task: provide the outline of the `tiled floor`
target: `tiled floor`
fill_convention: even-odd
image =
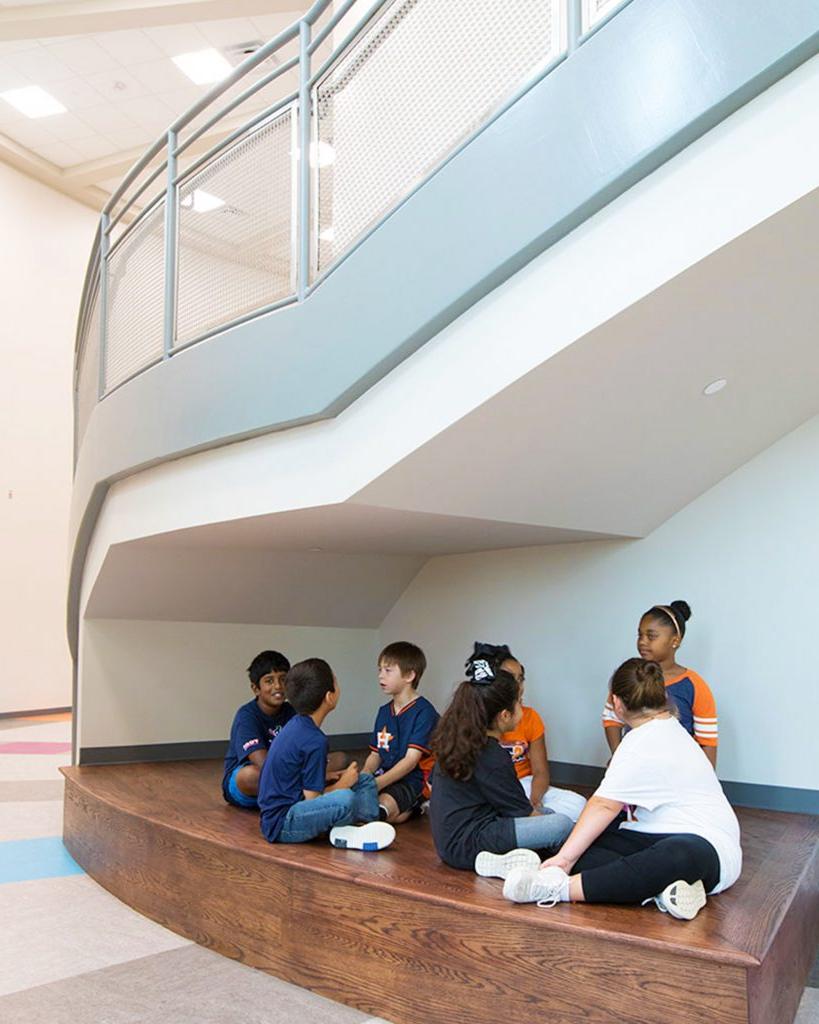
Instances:
[[[133,912],[87,877],[68,855],[61,844],[62,779],[56,768],[69,760],[70,719],[0,720],[0,1022],[12,1024],[43,1020],[53,1024],[163,1024],[303,1024],[383,1024],[356,1011],[226,959],[184,939]],[[815,966],[796,1020],[797,1024],[819,1024],[819,967]]]
[[[0,720],[0,1020],[5,1024],[28,1024],[36,1019],[58,1024],[256,1024],[383,1024],[371,1017],[224,958],[174,934],[129,909],[86,876],[61,845],[63,782],[56,768],[70,760],[70,719],[65,715],[59,720]]]

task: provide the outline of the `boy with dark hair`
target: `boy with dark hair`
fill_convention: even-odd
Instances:
[[[239,807],[258,808],[257,797],[260,774],[272,742],[287,723],[296,713],[286,701],[284,681],[291,664],[281,652],[268,650],[260,653],[253,659],[247,670],[254,699],[243,705],[237,711],[232,724],[228,749],[224,765],[222,788],[225,801]]]
[[[429,776],[434,762],[430,747],[431,736],[438,722],[439,716],[433,705],[416,691],[426,666],[426,657],[419,647],[407,642],[394,642],[383,649],[378,660],[378,679],[382,692],[390,696],[390,701],[378,710],[372,736],[369,753],[363,771],[374,773],[379,795],[380,818],[392,823],[405,822],[429,795]]]
[[[286,696],[296,713],[278,737],[263,767],[259,789],[260,822],[262,833],[269,842],[297,843],[306,842],[330,830],[330,842],[335,846],[367,850],[382,849],[391,843],[395,834],[391,826],[379,821],[377,789],[372,775],[360,773],[356,762],[352,762],[333,785],[325,787],[327,764],[328,740],[320,728],[324,720],[335,708],[341,695],[338,683],[328,662],[312,657],[293,666],[286,676]],[[352,822],[367,822],[356,828]]]

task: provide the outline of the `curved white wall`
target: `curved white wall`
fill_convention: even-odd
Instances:
[[[0,467],[3,471],[0,498],[0,628],[2,632],[3,684],[0,688],[0,713],[65,706],[71,704],[71,663],[65,635],[65,601],[68,553],[68,514],[71,496],[73,340],[85,266],[97,223],[96,215],[88,208],[0,163],[0,296]]]

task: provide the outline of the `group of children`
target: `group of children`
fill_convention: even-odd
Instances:
[[[378,658],[378,683],[388,701],[379,708],[363,768],[330,753],[321,725],[340,700],[340,685],[328,663],[315,657],[291,666],[282,653],[267,651],[255,657],[248,670],[254,697],[235,714],[223,778],[223,795],[230,804],[259,809],[262,834],[271,842],[302,843],[327,833],[333,846],[367,850],[383,849],[395,839],[395,826],[427,809],[437,854],[446,864],[504,880],[503,895],[512,902],[651,902],[678,918],[691,919],[705,903],[706,893],[720,892],[735,881],[741,869],[738,822],[716,778],[717,716],[712,693],[700,676],[676,662],[691,610],[684,601],[649,608],[639,621],[638,657],[623,663],[612,676],[602,722],[612,754],[604,779],[588,802],[576,793],[551,786],[543,720],[534,709],[523,705],[526,669],[506,645],[476,644],[465,665],[465,677],[442,716],[417,690],[427,664],[422,649],[406,641],[387,645]]]

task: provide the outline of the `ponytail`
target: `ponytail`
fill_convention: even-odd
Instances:
[[[433,735],[431,745],[439,766],[445,774],[457,780],[464,781],[471,777],[479,754],[487,742],[487,732],[499,714],[504,710],[513,711],[519,699],[519,684],[508,672],[498,670],[491,678],[481,681],[466,680],[458,686]]]

